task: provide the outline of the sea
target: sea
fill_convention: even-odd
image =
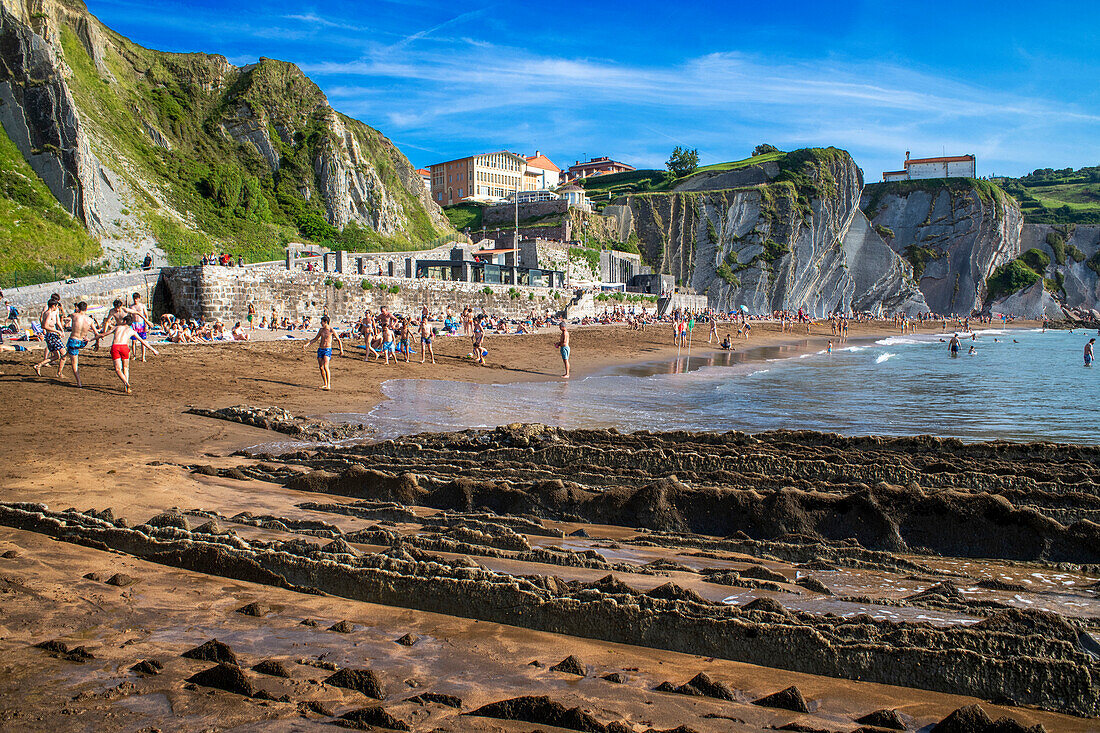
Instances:
[[[757,432],[780,429],[806,429],[850,435],[935,435],[973,441],[1000,439],[1019,442],[1050,441],[1100,445],[1100,367],[1083,367],[1083,348],[1094,331],[986,330],[965,335],[960,356],[951,358],[946,341],[951,334],[899,336],[834,344],[833,351],[806,352],[807,344],[755,348],[738,343],[738,351],[685,355],[675,359],[618,367],[581,379],[485,385],[437,380],[394,379],[382,385],[386,399],[367,414],[346,413],[332,418],[366,422],[377,429],[377,440],[415,433],[483,428],[517,422],[535,422],[567,428],[616,428],[624,432],[681,430]],[[547,351],[547,363],[559,368],[556,352]]]

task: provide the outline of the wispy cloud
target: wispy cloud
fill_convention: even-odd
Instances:
[[[894,161],[906,148],[936,153],[945,145],[957,151],[1010,155],[1025,125],[1040,129],[1069,125],[1097,126],[1100,116],[1086,110],[874,61],[819,61],[783,60],[738,53],[711,53],[664,67],[622,64],[601,58],[567,58],[482,42],[471,44],[463,38],[437,38],[416,48],[394,47],[352,61],[305,64],[307,73],[342,82],[331,93],[354,114],[382,116],[406,138],[433,133],[462,136],[472,144],[489,136],[502,143],[518,139],[522,124],[541,137],[528,143],[546,149],[575,149],[592,139],[615,140],[620,147],[644,137],[648,144],[633,146],[654,162],[664,161],[666,141],[697,146],[722,159],[747,153],[756,137],[780,144],[837,144],[864,153],[874,168]],[[539,123],[551,110],[593,121],[562,140],[553,125]],[[655,127],[650,119],[657,112],[667,123]],[[392,90],[388,100],[378,98],[378,89]],[[364,84],[347,83],[358,77]]]
[[[487,6],[475,10],[466,12],[453,17],[447,20],[422,30],[411,34],[402,39],[387,49],[391,52],[425,38],[445,28],[460,24],[481,15],[493,6]]]
[[[284,20],[290,20],[299,22],[314,26],[319,26],[327,28],[349,30],[356,31],[364,28],[357,25],[320,16],[314,13],[304,13],[302,14],[291,14],[280,16]]]

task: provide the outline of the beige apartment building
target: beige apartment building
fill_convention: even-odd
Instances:
[[[468,198],[481,199],[503,199],[517,191],[532,190],[538,183],[531,177],[526,175],[527,161],[525,157],[505,151],[481,154],[431,165],[431,196],[441,206],[451,205]]]

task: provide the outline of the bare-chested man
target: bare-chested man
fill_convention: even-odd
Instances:
[[[321,317],[321,323],[317,335],[305,345],[304,350],[308,350],[313,344],[318,343],[317,358],[322,380],[322,390],[331,390],[330,364],[332,353],[332,345],[334,340],[339,345],[341,357],[344,355],[343,345],[337,333],[330,325],[330,320],[328,314]]]
[[[134,340],[141,341],[142,345],[142,353],[141,360],[144,364],[146,360],[146,343],[144,340],[146,336],[149,314],[140,294],[135,292],[132,297],[132,305],[123,308],[124,312],[133,316],[133,323],[132,328],[136,336]]]
[[[51,298],[41,316],[40,321],[43,330],[47,354],[45,359],[33,367],[36,373],[40,377],[42,367],[56,360],[58,364],[58,371],[57,376],[61,378],[64,361],[64,346],[62,341],[63,327],[63,316],[59,300]]]
[[[71,328],[68,340],[66,344],[66,350],[72,366],[74,376],[78,387],[83,387],[79,370],[79,351],[86,347],[89,340],[94,339],[98,342],[99,335],[96,330],[94,321],[87,313],[88,306],[86,302],[82,301],[76,304],[76,309],[71,319]]]
[[[132,391],[129,379],[129,364],[131,353],[131,341],[136,339],[155,354],[159,355],[158,351],[137,334],[133,327],[134,321],[134,315],[126,314],[121,320],[116,322],[112,334],[112,340],[110,351],[116,374],[125,387],[125,394],[130,395]],[[107,335],[109,329],[105,327],[97,336],[102,337]]]
[[[559,349],[564,366],[564,373],[562,377],[567,380],[570,376],[570,349],[569,332],[566,324],[563,320],[559,327],[561,333],[559,341],[556,345]]]

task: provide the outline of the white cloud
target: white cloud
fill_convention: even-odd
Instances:
[[[1001,162],[1014,161],[1035,135],[1058,128],[1098,128],[1100,116],[1046,99],[1003,91],[876,61],[793,61],[732,53],[716,53],[686,60],[672,68],[627,65],[601,58],[566,58],[461,38],[432,38],[432,44],[398,44],[346,63],[326,62],[302,65],[307,73],[339,83],[331,92],[351,113],[383,118],[404,137],[431,136],[462,139],[472,145],[486,139],[501,145],[517,138],[527,123],[536,138],[516,145],[575,151],[586,146],[592,153],[634,148],[654,163],[668,154],[656,152],[671,143],[694,145],[720,159],[747,154],[755,143],[765,139],[778,145],[831,144],[851,149],[874,180],[882,166],[896,167],[904,150],[974,152]],[[578,121],[567,134],[542,117],[552,111]],[[421,38],[436,28],[406,38]]]

